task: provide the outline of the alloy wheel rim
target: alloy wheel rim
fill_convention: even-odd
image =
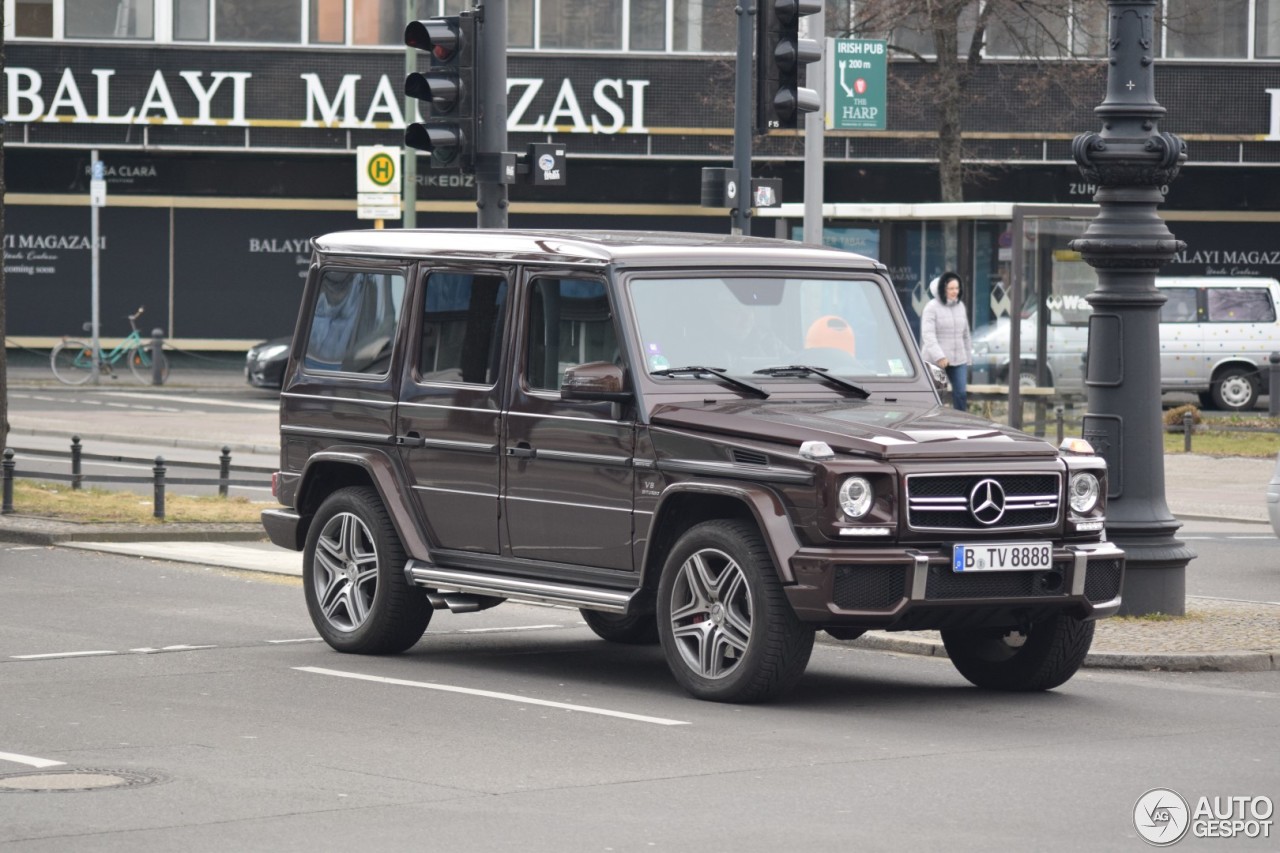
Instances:
[[[377,589],[378,558],[372,535],[367,527],[355,514],[343,512],[336,515],[327,522],[318,537],[312,571],[317,601],[326,621],[335,629],[345,632],[355,631],[367,621]]]
[[[685,665],[701,677],[715,680],[730,676],[740,664],[752,636],[753,620],[753,603],[747,578],[738,563],[727,554],[716,549],[703,549],[693,554],[680,566],[671,594],[671,627],[675,645]]]

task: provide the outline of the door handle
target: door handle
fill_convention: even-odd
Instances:
[[[417,447],[423,446],[425,442],[417,431],[410,431],[405,435],[396,437],[396,444],[400,446]]]
[[[515,445],[506,447],[506,455],[511,457],[532,459],[536,457],[536,449],[531,446],[528,442],[520,441]]]

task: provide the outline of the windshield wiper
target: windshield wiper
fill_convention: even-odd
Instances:
[[[650,375],[663,376],[669,377],[681,374],[688,374],[697,377],[705,375],[710,375],[735,388],[766,400],[771,395],[762,388],[753,384],[733,377],[725,373],[721,369],[703,366],[685,366],[650,371]]]
[[[830,374],[825,368],[803,365],[788,365],[765,368],[753,371],[754,374],[765,375],[773,377],[790,376],[816,376],[836,388],[849,392],[854,396],[860,399],[866,399],[870,396],[869,392],[860,386]]]

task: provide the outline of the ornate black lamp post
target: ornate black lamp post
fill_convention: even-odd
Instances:
[[[1185,614],[1185,568],[1195,554],[1173,536],[1181,525],[1169,512],[1165,498],[1159,352],[1159,308],[1166,299],[1153,284],[1157,270],[1183,248],[1155,211],[1186,158],[1184,142],[1173,134],[1156,130],[1165,110],[1154,99],[1155,0],[1109,0],[1109,59],[1107,97],[1094,111],[1103,121],[1102,133],[1086,133],[1074,139],[1073,154],[1085,178],[1099,187],[1095,199],[1102,210],[1072,247],[1097,271],[1099,286],[1088,298],[1093,308],[1089,329],[1087,374],[1088,408],[1082,433],[1107,460],[1110,468],[1108,527],[1110,538],[1128,553],[1127,570],[1123,593],[1125,614]]]

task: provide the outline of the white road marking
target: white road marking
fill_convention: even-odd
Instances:
[[[11,753],[0,752],[0,761],[6,761],[28,765],[37,768],[47,768],[57,766],[63,766],[65,762],[51,760]]]
[[[10,551],[21,551],[44,550],[45,546],[15,546],[4,549]]]
[[[316,637],[311,638],[286,639],[280,640],[267,640],[267,644],[292,644],[318,642],[322,642],[322,638]]]
[[[543,700],[512,694],[425,682],[411,681],[315,667],[294,667],[298,671],[398,686],[413,687],[501,700],[521,704],[547,707],[611,717],[666,726],[690,725],[689,721],[681,721],[664,718],[633,714],[605,709]]]
[[[150,654],[166,652],[201,650],[217,648],[215,645],[173,645],[159,648],[145,647],[130,649],[129,651],[135,653],[143,653]]]
[[[97,656],[115,655],[120,653],[110,650],[95,650],[93,651],[85,651],[28,655],[14,655],[9,657],[16,660],[35,660]]]
[[[175,402],[238,408],[247,408],[265,411],[278,412],[280,408],[279,404],[211,399],[203,397],[191,397],[166,394],[161,399]],[[155,403],[156,397],[155,393],[111,391],[104,394],[112,397],[135,398],[148,399]]]

